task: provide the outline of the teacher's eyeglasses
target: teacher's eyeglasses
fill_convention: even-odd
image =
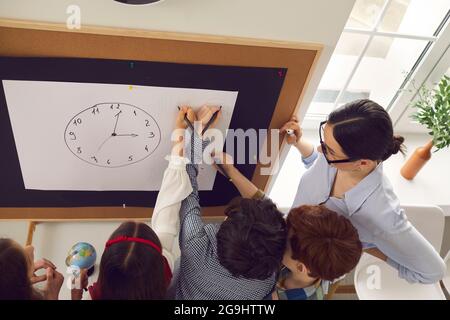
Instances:
[[[360,159],[352,158],[343,159],[335,160],[329,160],[328,157],[328,147],[324,142],[322,137],[323,125],[326,124],[327,121],[323,121],[320,123],[319,130],[319,136],[321,148],[324,156],[328,164],[345,163],[352,162],[358,160]]]

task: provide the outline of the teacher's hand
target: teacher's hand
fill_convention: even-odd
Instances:
[[[301,137],[302,137],[302,130],[298,124],[298,120],[296,116],[292,116],[292,118],[285,124],[284,124],[280,130],[283,133],[287,133],[286,138],[288,144],[295,144],[299,142]],[[291,133],[293,134],[288,134]]]

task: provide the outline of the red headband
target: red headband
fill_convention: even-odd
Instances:
[[[157,251],[162,257],[164,262],[164,270],[165,278],[167,283],[167,287],[169,285],[172,278],[172,273],[167,260],[165,256],[163,255],[162,254],[162,249],[157,245],[153,242],[149,240],[140,238],[124,236],[120,236],[111,240],[107,241],[106,245],[106,249],[107,248],[114,244],[122,242],[135,242],[145,244],[151,247]]]
[[[134,242],[143,243],[148,245],[154,248],[158,253],[162,254],[161,250],[162,249],[153,242],[152,241],[140,238],[131,237],[125,236],[120,236],[118,237],[108,241],[107,242],[105,246],[107,248],[112,245],[117,243],[124,242]]]

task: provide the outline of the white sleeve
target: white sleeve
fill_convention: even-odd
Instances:
[[[151,223],[152,228],[158,236],[161,242],[164,256],[166,257],[172,270],[176,257],[175,252],[179,251],[177,238],[179,233],[179,212],[181,203],[192,191],[192,187],[186,171],[186,164],[190,161],[184,157],[174,156],[167,156],[166,158],[170,162],[164,173],[163,179],[156,203],[153,213]]]

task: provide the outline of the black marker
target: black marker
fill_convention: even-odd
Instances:
[[[184,119],[185,121],[192,131],[194,131],[194,127],[190,121],[187,117],[187,113],[185,114],[184,115]],[[178,110],[182,110],[181,109],[178,105]]]
[[[232,181],[232,180],[228,175],[224,169],[222,165],[223,164],[217,163],[215,160],[214,162],[216,165],[218,169],[218,171],[220,171],[231,183]]]

